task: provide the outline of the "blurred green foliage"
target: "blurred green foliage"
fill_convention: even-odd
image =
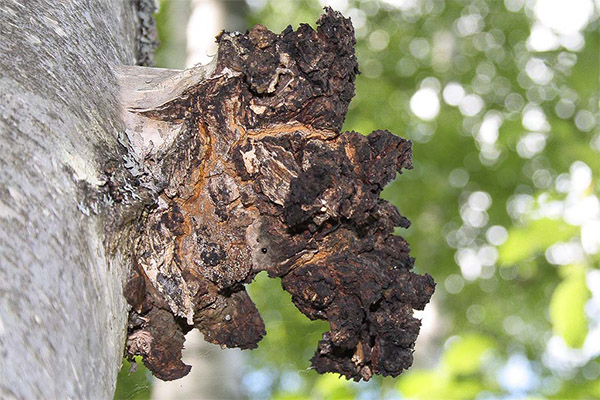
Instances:
[[[586,285],[585,267],[577,265],[570,265],[565,268],[565,276],[555,289],[552,295],[550,303],[550,317],[555,333],[563,337],[568,346],[578,348],[582,347],[586,338],[588,331],[587,319],[584,310],[585,303],[590,298],[590,292]]]
[[[117,400],[149,400],[151,397],[152,390],[150,382],[151,380],[151,373],[144,366],[140,357],[135,357],[137,367],[135,367],[135,371],[132,371],[132,363],[126,359],[123,360],[123,364],[118,376],[114,399]]]
[[[550,246],[559,241],[564,241],[569,239],[575,235],[578,231],[577,227],[565,224],[561,221],[556,219],[543,218],[531,221],[526,225],[522,226],[514,226],[510,228],[507,241],[500,246],[499,251],[499,261],[504,265],[512,265],[526,261],[539,252],[545,250]]]
[[[181,28],[186,26],[190,11],[190,6],[188,0],[157,0],[158,8],[155,18],[158,30],[158,46],[155,52],[154,57],[155,65],[164,68],[170,68],[181,69],[185,68],[186,56],[186,30]]]
[[[293,307],[289,295],[281,290],[280,283],[261,274],[248,288],[266,323],[267,336],[250,355],[245,382],[260,374],[268,384],[260,389],[246,384],[251,399],[512,399],[600,399],[600,203],[599,58],[598,2],[547,0],[342,0],[333,1],[249,0],[248,27],[260,23],[277,32],[289,24],[314,23],[327,3],[353,19],[357,37],[356,51],[362,74],[356,80],[356,93],[343,128],[367,134],[376,129],[387,129],[414,142],[414,170],[405,172],[382,193],[414,224],[407,230],[397,231],[410,242],[418,273],[431,273],[439,286],[423,317],[431,326],[417,344],[415,366],[398,378],[376,378],[366,383],[349,382],[332,374],[320,375],[311,370],[309,361],[326,323],[309,321]],[[571,31],[562,30],[560,24],[586,5],[590,15]],[[546,7],[562,5],[562,14],[544,18]]]

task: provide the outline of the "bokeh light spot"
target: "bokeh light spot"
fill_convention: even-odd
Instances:
[[[419,89],[411,98],[410,103],[410,109],[415,115],[424,120],[429,121],[436,118],[440,110],[440,104],[437,92],[431,88],[428,87]]]

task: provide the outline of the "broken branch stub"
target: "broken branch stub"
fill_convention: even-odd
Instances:
[[[329,320],[331,331],[324,334],[311,363],[318,372],[337,372],[349,378],[369,380],[373,374],[396,376],[411,365],[413,348],[421,322],[413,317],[413,309],[423,309],[435,289],[431,276],[411,273],[413,263],[406,240],[392,234],[395,226],[407,227],[409,223],[393,206],[378,197],[382,189],[403,169],[411,169],[411,143],[386,131],[376,131],[365,137],[355,132],[339,133],[354,90],[354,79],[359,70],[353,48],[355,41],[351,22],[328,8],[314,31],[308,24],[276,34],[259,25],[246,34],[223,32],[218,38],[219,49],[215,64],[202,71],[122,70],[125,110],[129,138],[161,189],[154,204],[141,216],[135,248],[134,271],[125,291],[132,307],[127,352],[142,356],[149,369],[160,379],[177,379],[191,369],[180,360],[184,333],[195,327],[202,331],[207,341],[229,347],[255,348],[265,333],[264,324],[244,287],[259,271],[267,271],[270,277],[279,277],[298,309],[311,319]]]

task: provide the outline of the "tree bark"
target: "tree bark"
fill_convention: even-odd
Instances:
[[[106,251],[105,240],[112,235],[111,224],[125,211],[128,198],[139,195],[130,174],[114,167],[125,163],[126,151],[118,141],[124,126],[119,117],[119,88],[111,66],[148,62],[152,48],[152,1],[125,1],[119,0],[64,2],[38,0],[22,1],[0,1],[0,372],[0,398],[35,399],[95,399],[112,397],[117,373],[122,361],[128,307],[122,294],[122,286],[129,269],[129,262],[123,253]],[[106,183],[112,173],[113,180],[129,184],[131,191],[115,196]]]

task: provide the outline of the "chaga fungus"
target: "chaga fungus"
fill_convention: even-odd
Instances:
[[[329,320],[330,331],[324,334],[311,363],[319,373],[336,372],[355,380],[368,380],[375,374],[396,376],[412,364],[412,352],[421,322],[413,317],[413,309],[422,310],[434,292],[432,277],[411,272],[413,263],[406,240],[393,234],[395,226],[408,227],[409,223],[393,206],[379,197],[382,188],[404,169],[411,169],[411,142],[382,130],[364,136],[354,132],[339,133],[350,101],[354,94],[354,79],[359,70],[354,52],[354,32],[350,20],[327,7],[316,31],[304,23],[294,32],[290,26],[278,35],[259,25],[246,34],[222,32],[217,38],[219,47],[215,70],[207,78],[183,91],[178,97],[154,109],[136,111],[153,120],[181,120],[182,127],[161,164],[168,179],[154,205],[147,208],[140,220],[134,251],[134,270],[125,290],[131,309],[127,350],[130,355],[141,355],[148,368],[159,378],[169,380],[185,376],[191,368],[180,361],[185,333],[195,327],[202,331],[207,341],[229,347],[255,348],[265,333],[264,324],[244,287],[259,271],[267,271],[270,277],[279,277],[298,309],[311,319]]]

